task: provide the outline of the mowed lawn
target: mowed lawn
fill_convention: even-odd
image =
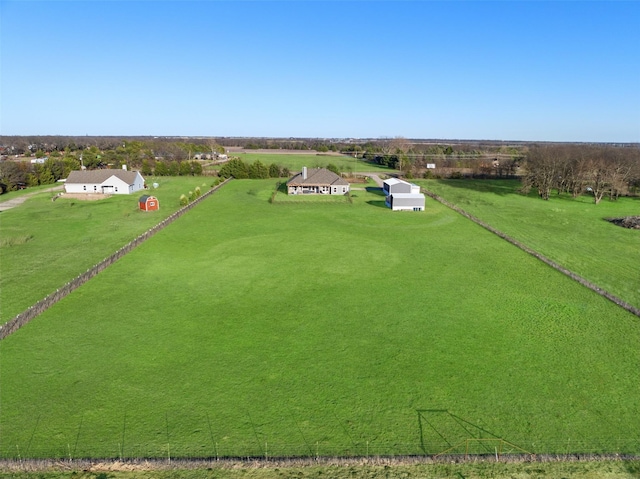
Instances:
[[[390,212],[375,192],[355,191],[354,203],[269,204],[275,181],[235,180],[18,332],[0,342],[1,456],[129,457],[413,454],[466,451],[466,439],[502,438],[515,446],[478,440],[468,445],[470,452],[518,451],[541,452],[637,452],[640,441],[640,321],[635,317],[430,199],[425,212]]]
[[[549,201],[541,200],[534,191],[528,197],[518,193],[520,181],[429,180],[418,183],[494,227],[500,230],[638,308],[640,308],[640,231],[622,228],[604,219],[640,215],[640,197],[621,197],[616,202],[605,198],[596,206],[591,196],[584,196],[573,199],[570,195],[552,196]]]
[[[366,161],[361,158],[355,158],[351,156],[331,154],[303,154],[281,153],[244,153],[231,154],[232,158],[236,156],[249,164],[259,161],[268,166],[273,163],[288,168],[293,172],[301,171],[304,166],[311,168],[326,167],[329,163],[337,166],[342,172],[349,173],[376,172],[381,174],[388,173],[394,173],[397,171],[392,169]],[[216,165],[215,169],[219,169],[222,165]]]
[[[0,213],[0,324],[4,323],[102,260],[136,237],[180,208],[179,197],[199,187],[204,195],[210,188],[214,178],[196,177],[152,177],[147,179],[147,185],[158,183],[158,188],[130,195],[116,195],[97,201],[88,201],[62,197],[54,201],[50,200],[56,193],[42,192],[33,196],[17,207]],[[143,194],[156,195],[160,203],[160,210],[152,212],[140,212],[137,199]],[[6,195],[9,199],[19,195],[37,192],[44,187],[40,187],[19,192],[12,192]]]

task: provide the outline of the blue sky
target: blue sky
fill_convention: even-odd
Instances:
[[[629,142],[640,142],[640,1],[538,1],[534,2],[430,1],[284,1],[64,1],[0,0],[0,135],[147,135],[375,138],[401,136],[410,138]]]

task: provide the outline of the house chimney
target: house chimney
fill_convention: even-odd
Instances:
[[[127,165],[125,164],[123,164],[122,167],[123,170],[127,171]]]
[[[302,179],[305,180],[307,179],[307,168],[306,166],[302,168]]]

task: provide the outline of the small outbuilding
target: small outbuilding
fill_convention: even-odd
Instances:
[[[418,185],[394,178],[383,181],[383,191],[386,196],[386,205],[395,211],[424,211],[425,207],[425,198],[424,194],[420,193],[420,188]]]
[[[386,203],[393,211],[424,211],[425,207],[425,198],[424,194],[418,193],[393,193],[387,196]]]
[[[148,195],[142,195],[139,200],[139,206],[140,210],[145,211],[154,211],[159,209],[159,203],[156,197]]]

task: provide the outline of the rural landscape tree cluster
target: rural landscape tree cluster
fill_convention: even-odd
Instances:
[[[593,195],[596,205],[606,196],[613,200],[622,195],[637,194],[640,189],[640,149],[635,144],[603,145],[546,143],[541,145],[521,142],[462,141],[450,142],[408,139],[401,137],[366,140],[220,138],[78,137],[0,137],[0,181],[3,191],[53,183],[68,176],[70,171],[80,169],[119,168],[123,165],[140,170],[144,176],[198,176],[208,172],[202,167],[211,164],[231,146],[248,148],[312,150],[320,155],[331,152],[340,153],[393,169],[406,178],[519,178],[522,182],[522,192],[537,190],[541,198],[548,199],[553,191],[579,196],[585,194]],[[221,177],[250,178],[288,177],[291,171],[274,163],[267,165],[257,161],[251,164],[233,158],[221,167],[218,173]],[[329,163],[329,170],[340,173],[338,168]]]
[[[559,145],[561,146],[536,146],[529,149],[526,160],[526,170],[522,178],[523,185],[522,190],[526,193],[534,187],[541,198],[548,200],[555,189],[557,194],[568,193],[575,197],[585,194],[592,194],[597,205],[606,194],[613,201],[621,195],[637,194],[640,184],[640,150],[636,148],[618,148],[594,146]]]

